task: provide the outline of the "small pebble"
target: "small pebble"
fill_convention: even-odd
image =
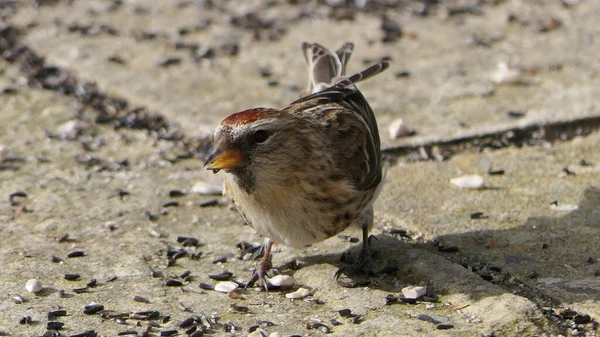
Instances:
[[[43,287],[42,282],[36,279],[31,279],[27,281],[25,286],[26,290],[30,292],[31,293],[37,293],[41,291]]]
[[[2,144],[0,144],[0,164],[1,166],[3,162],[8,156],[8,147]]]
[[[65,123],[60,126],[59,127],[57,131],[57,137],[62,140],[74,140],[79,134],[81,130],[81,122],[78,120],[72,120]]]
[[[491,80],[498,84],[522,84],[526,82],[523,77],[522,73],[519,69],[510,68],[506,62],[498,62],[496,71],[491,75]]]
[[[221,195],[223,194],[221,186],[216,185],[201,181],[199,182],[198,182],[193,186],[191,190],[193,193],[197,193],[203,195]]]
[[[229,281],[225,281],[223,282],[219,282],[214,286],[214,290],[218,292],[227,293],[228,293],[236,289],[237,289],[238,285],[236,283]]]
[[[287,275],[275,275],[275,276],[271,278],[268,280],[268,284],[273,286],[276,287],[290,287],[294,285],[296,280],[292,277]]]
[[[401,290],[403,295],[408,299],[415,299],[419,298],[423,296],[427,293],[427,288],[422,286],[409,286],[407,287],[406,287]]]
[[[396,139],[398,138],[410,136],[412,134],[411,132],[401,118],[398,118],[391,122],[391,123],[388,128],[389,135],[391,139]]]
[[[293,299],[302,298],[310,295],[311,293],[312,292],[308,289],[302,287],[291,293],[287,293],[285,296],[286,298]]]
[[[450,180],[452,184],[460,188],[467,189],[482,189],[485,185],[483,177],[479,175],[464,175],[466,176],[457,177]]]

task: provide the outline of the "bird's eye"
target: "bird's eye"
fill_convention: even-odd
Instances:
[[[261,143],[265,142],[268,138],[269,137],[269,133],[267,131],[263,130],[257,130],[259,131],[254,132],[253,136],[252,134],[253,140],[257,143]]]

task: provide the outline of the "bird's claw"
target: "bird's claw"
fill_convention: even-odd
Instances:
[[[270,262],[266,260],[261,260],[258,266],[255,270],[251,278],[245,286],[245,289],[254,285],[258,281],[260,287],[262,287],[267,293],[268,291],[267,273],[271,268],[272,266]]]

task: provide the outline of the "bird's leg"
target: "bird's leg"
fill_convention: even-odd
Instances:
[[[345,275],[369,276],[373,276],[371,257],[370,251],[369,222],[371,220],[366,220],[362,229],[362,247],[357,260],[353,265],[340,268],[335,274],[335,278],[337,283],[345,287],[355,287],[369,284],[371,281],[362,281],[350,283],[340,280],[340,276]]]
[[[354,267],[354,273],[362,273],[369,276],[373,275],[371,257],[370,246],[369,227],[366,223],[362,230],[362,247],[358,257],[358,259]]]
[[[264,288],[265,291],[268,291],[268,286],[266,278],[267,272],[272,268],[271,259],[271,252],[273,241],[266,239],[264,243],[265,251],[263,257],[259,263],[258,266],[255,270],[250,281],[246,284],[245,289],[251,286],[257,281],[259,281],[259,285]]]

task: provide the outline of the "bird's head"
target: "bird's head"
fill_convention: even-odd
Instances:
[[[249,182],[256,179],[257,173],[276,175],[277,170],[283,167],[288,167],[298,160],[298,151],[302,152],[302,140],[298,135],[298,127],[302,128],[300,120],[288,114],[275,109],[265,108],[255,108],[232,114],[221,122],[215,131],[214,138],[215,148],[205,163],[205,167],[215,173],[221,169]]]

